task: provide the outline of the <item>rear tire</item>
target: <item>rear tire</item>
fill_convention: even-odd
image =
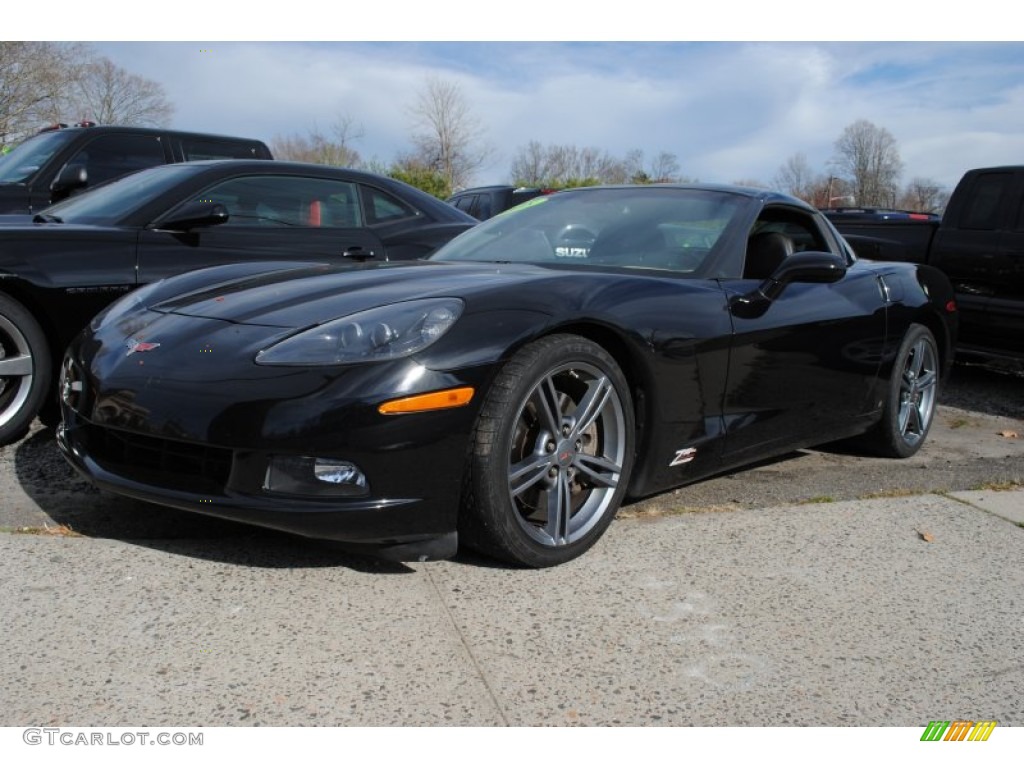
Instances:
[[[5,445],[23,437],[51,390],[52,366],[48,344],[40,327],[31,314],[19,303],[7,296],[0,294],[0,445]]]
[[[922,446],[932,423],[937,402],[940,376],[940,360],[934,335],[924,326],[914,323],[909,328],[902,342],[895,361],[881,420],[866,438],[867,446],[880,455],[896,458],[906,458],[915,454]]]
[[[460,524],[460,540],[478,551],[509,562],[530,567],[547,567],[567,562],[589,549],[608,527],[624,497],[633,461],[634,417],[628,383],[614,359],[600,346],[580,336],[554,335],[525,346],[501,370],[487,394],[477,424],[469,458]]]

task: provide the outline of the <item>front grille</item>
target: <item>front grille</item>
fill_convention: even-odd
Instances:
[[[221,493],[226,485],[231,471],[232,450],[142,435],[126,431],[90,425],[86,429],[87,452],[103,468],[127,479],[165,488],[202,493]]]

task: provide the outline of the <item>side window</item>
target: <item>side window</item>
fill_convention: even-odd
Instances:
[[[477,196],[473,210],[471,211],[471,215],[481,220],[486,220],[492,216],[491,196],[486,194],[482,194]]]
[[[1021,203],[1017,215],[1015,227],[1015,231],[1020,232],[1024,232],[1024,197],[1022,197]]]
[[[999,222],[1000,204],[1009,190],[1012,174],[1007,173],[980,174],[974,181],[968,193],[968,203],[962,212],[958,224],[960,228],[976,230],[994,230],[998,228]]]
[[[363,197],[366,214],[366,220],[369,225],[392,222],[421,215],[418,211],[399,199],[379,189],[373,187],[363,186]]]
[[[803,251],[831,251],[828,243],[812,217],[800,211],[789,209],[768,209],[763,211],[754,225],[748,238],[746,256],[742,278],[763,280],[770,276],[790,254]]]
[[[218,202],[226,206],[229,213],[229,219],[222,227],[361,227],[363,223],[358,201],[358,185],[338,180],[285,176],[249,176],[227,180],[203,191],[194,199]]]
[[[257,157],[256,148],[250,144],[202,139],[183,139],[182,144],[183,154],[187,161],[226,159],[251,159]]]
[[[159,136],[139,135],[111,134],[96,138],[88,143],[68,161],[68,165],[83,165],[87,170],[89,186],[93,186],[119,177],[135,171],[166,163],[163,145]]]
[[[459,209],[470,214],[475,197],[472,195],[466,195],[468,196],[463,196],[456,199],[454,205]]]

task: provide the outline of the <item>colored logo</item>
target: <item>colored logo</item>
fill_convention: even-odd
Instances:
[[[998,722],[994,721],[930,721],[921,737],[920,741],[987,741]]]
[[[130,338],[126,340],[125,344],[128,350],[126,356],[129,356],[137,352],[147,352],[161,346],[160,343],[143,342],[133,338]]]

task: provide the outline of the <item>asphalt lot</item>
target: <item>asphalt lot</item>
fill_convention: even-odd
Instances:
[[[63,467],[45,429],[0,452],[0,485],[5,533],[0,534],[0,608],[6,652],[0,660],[0,725],[853,725],[922,726],[935,719],[996,719],[1000,725],[1024,725],[1024,569],[1020,568],[1024,529],[1024,438],[1020,379],[988,379],[963,371],[947,391],[928,445],[917,457],[901,462],[874,460],[840,448],[798,454],[631,505],[590,554],[546,572],[510,569],[468,555],[448,562],[391,565],[338,552],[298,539],[142,505],[92,491]]]

